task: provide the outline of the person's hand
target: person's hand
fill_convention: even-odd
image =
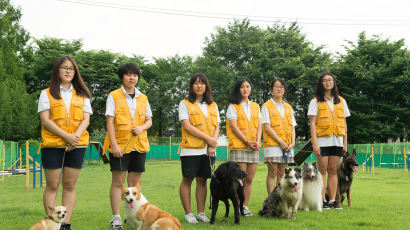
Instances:
[[[132,132],[134,136],[136,136],[143,132],[144,130],[142,126],[136,126],[132,128]]]
[[[259,144],[257,142],[253,141],[248,141],[247,144],[253,151],[258,151],[259,149]]]
[[[66,138],[64,139],[68,142],[67,143],[73,146],[77,146],[80,138],[80,136],[76,134],[68,134]]]
[[[114,145],[113,147],[112,145],[112,154],[115,156],[113,157],[119,158],[123,156],[123,155],[122,151],[118,145]]]
[[[210,156],[214,156],[216,152],[216,148],[211,146],[208,146],[207,151],[207,155]]]
[[[320,147],[319,146],[314,144],[313,147],[313,151],[317,159],[320,155]]]
[[[283,141],[282,141],[279,143],[281,148],[282,148],[285,152],[288,147],[288,144]]]
[[[70,144],[67,144],[65,148],[65,152],[69,152],[75,149],[77,147]]]
[[[347,152],[347,146],[344,145],[343,148],[343,154],[345,155]]]
[[[209,137],[207,141],[208,146],[215,147],[216,147],[217,142],[217,138]]]
[[[289,145],[288,144],[288,148],[284,151],[287,152],[288,152],[294,148],[294,144],[293,143]]]

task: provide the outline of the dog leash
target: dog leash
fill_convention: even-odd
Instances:
[[[56,195],[54,199],[54,207],[57,206],[56,202],[58,194],[58,190],[60,185],[60,183],[62,183],[63,170],[65,159],[66,150],[64,149],[63,157],[62,161],[61,170],[59,181],[57,188]]]
[[[209,161],[211,170],[211,178],[212,180],[212,176],[215,180],[216,178],[214,175],[215,170],[216,158],[217,157],[212,156],[208,156]],[[210,202],[209,209],[212,209],[212,197],[211,192],[209,192],[210,198]],[[212,158],[214,158],[215,159],[212,165],[212,162]]]
[[[120,157],[119,160],[120,165],[121,177],[121,181],[124,186],[124,180],[122,174],[122,157]],[[125,147],[122,149],[122,153],[125,151],[131,141],[134,137],[134,135],[132,135],[129,140]]]

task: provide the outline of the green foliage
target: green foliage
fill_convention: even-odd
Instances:
[[[226,28],[217,28],[217,32],[206,39],[206,46],[204,50],[204,57],[205,61],[200,59],[199,65],[213,74],[207,73],[211,83],[215,82],[213,90],[219,95],[214,98],[223,112],[227,108],[229,95],[235,80],[241,76],[247,76],[253,83],[251,98],[261,105],[271,97],[269,88],[273,78],[282,78],[288,83],[288,95],[287,99],[295,110],[295,115],[298,123],[297,130],[297,135],[307,137],[309,133],[308,120],[306,116],[309,101],[313,95],[313,87],[317,78],[321,72],[328,69],[330,64],[330,55],[321,51],[322,47],[314,48],[311,42],[307,41],[305,35],[302,34],[298,25],[294,22],[288,26],[276,24],[265,29],[251,25],[248,20],[231,22]]]
[[[350,106],[352,117],[348,119],[348,136],[351,143],[384,142],[388,138],[399,138],[408,137],[408,127],[410,127],[410,98],[409,94],[410,90],[410,51],[405,48],[404,40],[400,40],[391,42],[387,39],[383,39],[378,36],[367,38],[365,33],[361,33],[356,44],[349,41],[350,47],[346,47],[347,54],[340,57],[340,60],[335,64],[334,71],[337,75],[343,95]]]
[[[276,219],[268,219],[259,217],[257,213],[261,208],[264,200],[267,196],[265,182],[267,171],[266,164],[259,164],[252,185],[252,194],[250,199],[249,208],[256,215],[249,217],[241,217],[241,225],[233,225],[233,209],[231,204],[229,218],[223,218],[225,211],[223,202],[220,202],[215,225],[201,223],[195,225],[186,223],[183,217],[184,213],[178,193],[181,180],[180,161],[148,161],[146,165],[146,171],[142,176],[142,192],[149,202],[168,212],[180,220],[183,229],[207,229],[214,230],[219,229],[238,230],[287,229],[333,229],[337,230],[352,229],[368,230],[379,229],[408,229],[408,214],[410,210],[408,203],[408,192],[410,188],[410,173],[405,172],[401,169],[376,169],[375,173],[356,172],[352,188],[352,207],[346,207],[342,210],[325,210],[321,213],[316,211],[306,212],[299,210],[297,214],[296,220]],[[109,229],[109,222],[112,216],[108,194],[111,182],[111,175],[108,165],[95,166],[87,164],[82,170],[76,185],[76,203],[71,222],[74,229],[88,230],[95,229]],[[0,182],[1,194],[0,218],[2,222],[2,230],[28,229],[45,216],[42,201],[44,188],[40,188],[25,190],[25,176],[6,177],[4,182]],[[195,181],[191,188],[191,204],[193,212],[196,212],[195,189]],[[210,217],[212,211],[208,209],[209,203],[209,189],[204,212]],[[61,190],[59,186],[57,204],[61,204]],[[121,216],[124,217],[124,209],[121,204]],[[131,230],[130,226],[126,224],[123,229]],[[21,220],[24,215],[24,221]]]
[[[38,137],[40,133],[38,129],[39,125],[39,120],[36,112],[37,108],[35,100],[32,96],[27,93],[24,83],[20,80],[11,79],[7,79],[0,82],[0,139],[12,141],[24,140]]]
[[[181,131],[181,126],[178,117],[178,108],[179,102],[187,96],[189,79],[193,74],[193,62],[191,57],[185,56],[181,57],[175,55],[174,57],[154,59],[155,64],[148,64],[143,67],[143,76],[147,83],[146,87],[141,87],[147,94],[153,114],[153,125],[148,132],[153,135],[163,136],[165,131],[168,135],[173,134],[180,135]]]

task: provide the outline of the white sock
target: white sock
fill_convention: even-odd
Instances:
[[[336,201],[334,200],[330,200],[329,203],[334,202]]]
[[[120,214],[115,214],[117,215],[113,215],[112,218],[112,219],[116,219],[117,218],[121,220],[121,218]]]

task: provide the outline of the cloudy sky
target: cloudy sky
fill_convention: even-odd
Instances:
[[[334,53],[343,51],[343,45],[347,45],[346,40],[356,41],[359,33],[364,30],[369,35],[378,34],[395,41],[403,37],[410,48],[410,1],[406,0],[323,0],[301,1],[291,0],[281,1],[265,0],[133,0],[12,0],[12,4],[21,8],[23,14],[22,25],[35,38],[51,37],[67,39],[82,39],[86,50],[108,50],[129,55],[135,54],[145,56],[149,61],[154,57],[164,57],[176,55],[187,55],[196,56],[201,54],[204,43],[206,37],[215,32],[217,26],[224,27],[235,18],[240,19],[248,16],[252,24],[265,27],[276,22],[287,23],[297,20],[302,27],[302,31],[316,46],[324,45],[326,50]]]

